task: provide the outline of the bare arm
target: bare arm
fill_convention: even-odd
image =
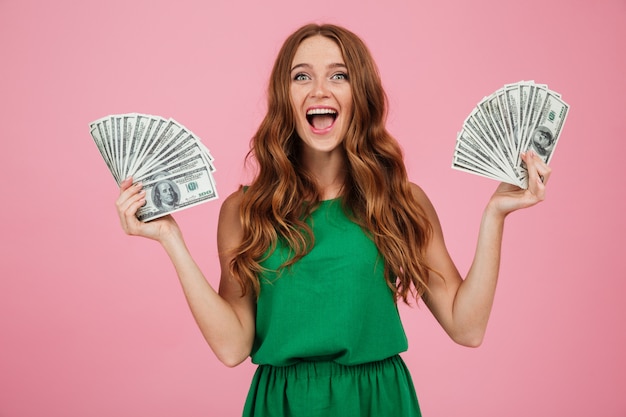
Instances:
[[[229,366],[234,366],[245,360],[251,352],[255,329],[255,297],[250,292],[242,298],[240,288],[230,277],[228,266],[231,258],[225,253],[240,242],[242,234],[238,213],[241,192],[234,193],[225,200],[221,208],[218,226],[218,248],[220,255],[221,276],[219,293],[215,291],[207,281],[189,252],[179,227],[170,215],[144,224],[136,219],[135,212],[145,203],[145,196],[140,185],[132,185],[130,180],[126,180],[121,185],[120,195],[116,203],[122,227],[127,234],[141,236],[156,240],[161,244],[172,261],[191,311],[204,337],[220,361]]]
[[[423,206],[433,226],[433,237],[427,249],[426,258],[431,268],[441,273],[442,277],[432,273],[429,279],[429,291],[424,296],[424,301],[447,333],[458,343],[467,346],[477,346],[482,343],[493,303],[499,270],[504,222],[507,215],[513,211],[532,206],[543,200],[545,196],[545,185],[550,175],[550,168],[531,151],[522,156],[527,165],[529,173],[529,186],[526,191],[505,183],[501,184],[493,195],[484,211],[479,231],[475,255],[471,266],[465,279],[461,277],[446,248],[440,224],[434,208],[422,190],[415,186],[415,195]]]

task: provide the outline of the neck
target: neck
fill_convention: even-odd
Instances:
[[[321,200],[327,200],[335,198],[342,194],[346,176],[346,164],[345,157],[342,152],[332,152],[323,154],[311,155],[305,157],[303,162],[308,172],[315,177]]]

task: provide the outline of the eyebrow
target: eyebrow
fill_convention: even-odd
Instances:
[[[308,69],[312,68],[312,65],[306,63],[296,64],[293,68],[291,68],[290,72],[292,72],[297,69],[301,68]],[[347,69],[346,65],[342,63],[333,63],[326,66],[329,68],[342,68]]]

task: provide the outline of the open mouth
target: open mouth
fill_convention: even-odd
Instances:
[[[306,114],[307,121],[313,128],[317,130],[321,130],[326,129],[331,127],[335,121],[338,115],[337,111],[333,109],[329,108],[317,108],[313,109],[309,109]]]

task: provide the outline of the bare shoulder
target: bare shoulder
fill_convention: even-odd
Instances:
[[[232,212],[237,212],[238,214],[241,205],[244,193],[243,194],[243,189],[240,188],[229,195],[223,202],[220,211],[228,214]]]
[[[243,190],[239,189],[228,196],[223,202],[220,210],[217,233],[218,241],[218,248],[221,254],[222,253],[239,245],[242,237],[242,229],[240,217],[240,209],[243,197]]]
[[[240,225],[239,216],[240,208],[242,203],[243,195],[243,189],[238,189],[229,195],[223,202],[220,210],[219,225],[224,226],[228,226],[232,227],[235,226]]]
[[[420,186],[416,184],[411,182],[410,184],[412,193],[415,198],[427,215],[429,217],[436,217],[436,213],[434,207],[429,198],[425,192]]]
[[[421,202],[423,199],[427,199],[426,193],[424,191],[420,186],[412,182],[410,184],[413,195]]]
[[[230,271],[230,264],[234,256],[233,250],[240,245],[243,237],[243,230],[240,218],[240,208],[243,196],[243,190],[239,189],[228,196],[223,202],[220,211],[217,232],[217,239],[218,251],[221,267],[220,295],[231,302],[241,297],[241,292],[239,287],[232,278]]]

